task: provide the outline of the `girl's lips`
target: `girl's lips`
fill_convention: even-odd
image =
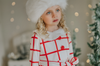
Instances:
[[[54,22],[58,21],[58,19],[57,19],[52,22]]]

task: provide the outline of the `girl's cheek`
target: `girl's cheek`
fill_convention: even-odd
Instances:
[[[49,17],[45,17],[45,21],[49,21],[50,18]]]
[[[52,18],[49,16],[46,18],[49,20]]]

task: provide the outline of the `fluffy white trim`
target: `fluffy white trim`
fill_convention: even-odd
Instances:
[[[67,5],[68,5],[67,0],[27,0],[26,5],[26,12],[29,18],[32,22],[36,23],[40,17],[44,12],[46,9],[50,7],[55,5],[59,5],[62,9],[63,11],[65,9]]]

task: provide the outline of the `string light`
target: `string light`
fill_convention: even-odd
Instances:
[[[15,6],[16,3],[14,2],[12,2],[12,6]]]
[[[79,13],[77,12],[75,12],[75,16],[79,16]]]
[[[89,4],[88,7],[91,8],[92,8],[92,5]]]
[[[31,21],[29,20],[31,19],[27,18],[28,21]]]
[[[90,37],[90,41],[93,41],[93,37]]]
[[[10,21],[13,22],[14,22],[14,18],[11,18]]]
[[[89,63],[90,61],[88,58],[86,62]]]
[[[88,31],[88,33],[91,33],[91,31]]]
[[[77,28],[75,28],[75,32],[79,32],[79,29]]]

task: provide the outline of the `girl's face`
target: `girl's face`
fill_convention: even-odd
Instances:
[[[47,27],[48,26],[57,26],[57,25],[59,22],[61,18],[61,10],[60,6],[56,5],[54,6],[53,6],[47,9],[42,15],[43,16],[41,16]],[[58,19],[58,21],[54,22],[52,21],[56,20]]]

